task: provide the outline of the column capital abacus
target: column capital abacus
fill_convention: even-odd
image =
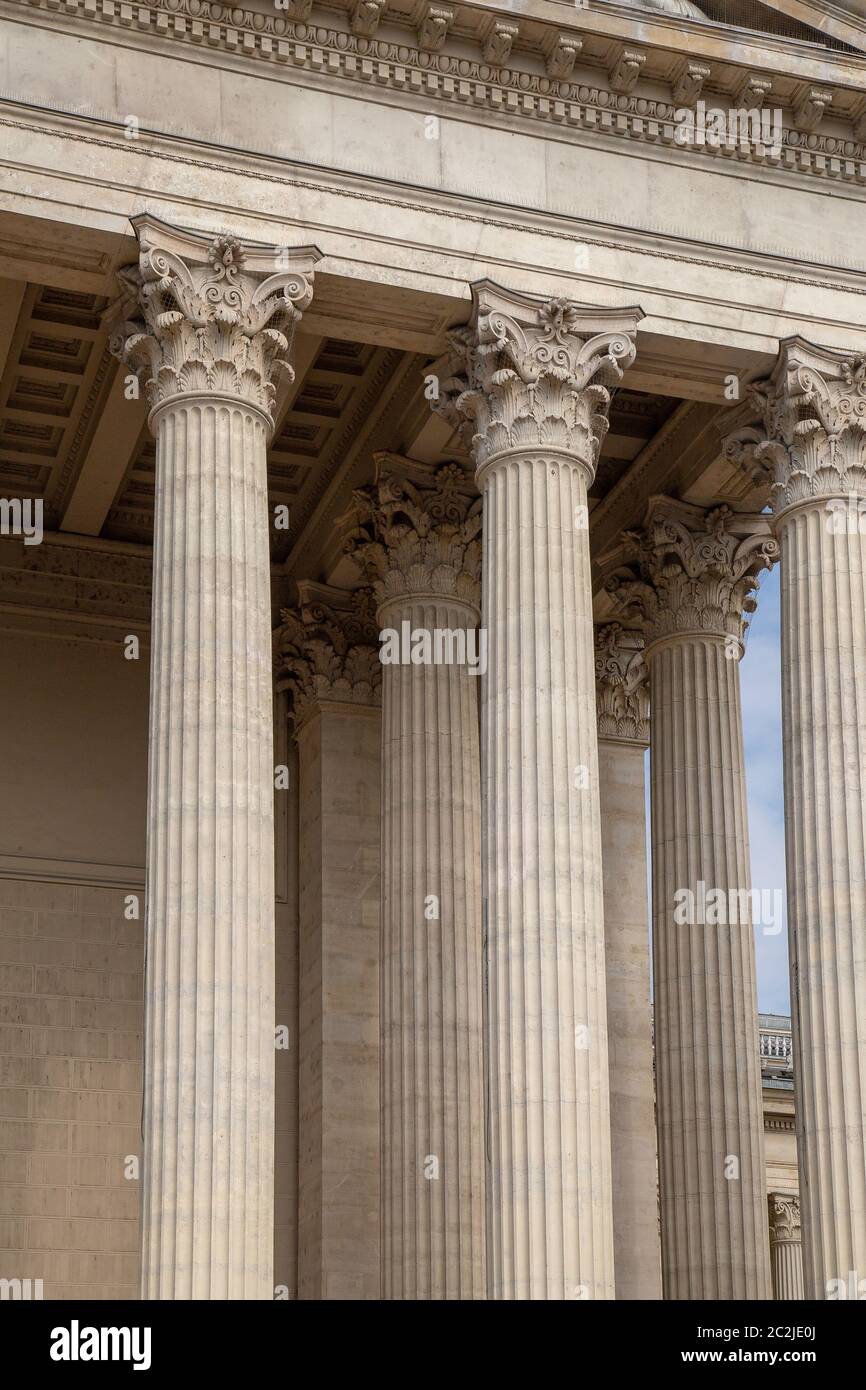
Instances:
[[[174,401],[216,397],[257,409],[269,427],[273,426],[274,375],[281,370],[293,374],[289,362],[296,325],[311,301],[314,266],[322,254],[312,247],[290,248],[249,243],[229,234],[204,234],[168,226],[147,214],[132,219],[139,245],[139,262],[117,272],[122,294],[110,337],[111,352],[143,378],[153,414]]]
[[[776,516],[802,503],[847,497],[866,498],[866,357],[820,348],[798,337],[783,341],[772,376],[749,386],[749,398],[754,410],[754,423],[732,431],[723,439],[724,456],[745,470],[756,484],[767,487]]]
[[[644,656],[644,641],[641,633],[614,622],[595,628],[595,670],[599,738],[645,745],[649,744],[649,682]]]
[[[769,1228],[771,1245],[781,1241],[801,1241],[801,1227],[799,1194],[771,1192],[768,1196]]]
[[[457,462],[447,463],[434,470],[395,455],[382,453],[375,455],[375,483],[355,491],[352,505],[341,521],[345,550],[362,570],[373,589],[380,613],[388,604],[414,597],[464,603],[480,615],[480,589],[482,502],[470,475]]]
[[[508,291],[486,280],[472,285],[472,312],[467,326],[449,333],[449,353],[438,366],[439,396],[432,406],[461,434],[479,469],[504,454],[540,449],[566,455],[582,465],[588,484],[593,478],[607,428],[611,389],[618,385],[635,356],[635,333],[643,312],[638,309],[585,310],[565,298],[542,300]]]
[[[755,591],[761,571],[772,566],[780,553],[766,517],[759,514],[738,513],[726,506],[705,509],[661,495],[650,498],[641,531],[626,532],[621,554],[627,563],[612,574],[605,585],[620,613],[642,624],[647,648],[664,639],[695,634],[734,639],[742,647],[748,615],[756,609]]]
[[[381,698],[381,673],[373,600],[368,587],[347,591],[307,581],[299,581],[297,607],[281,609],[282,624],[274,633],[274,657],[278,689],[290,690],[296,732],[321,703],[333,703],[379,706]]]

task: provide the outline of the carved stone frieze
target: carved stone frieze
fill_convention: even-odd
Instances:
[[[507,292],[486,281],[473,286],[473,312],[468,325],[449,334],[450,354],[442,369],[439,400],[433,406],[461,433],[479,468],[504,451],[539,448],[567,453],[581,463],[589,481],[594,475],[601,446],[607,430],[610,388],[618,384],[635,355],[634,339],[641,310],[585,311],[562,298],[543,302]]]
[[[595,629],[595,671],[599,738],[613,739],[648,744],[650,735],[649,714],[649,682],[644,656],[644,640],[640,632],[623,628],[619,623],[611,623]]]
[[[504,111],[515,117],[570,126],[603,135],[616,129],[618,137],[667,146],[681,158],[714,159],[715,152],[696,142],[677,143],[676,106],[689,105],[688,97],[676,96],[673,103],[600,85],[567,81],[574,67],[567,48],[582,49],[580,35],[564,35],[550,48],[546,73],[539,74],[510,56],[507,69],[442,51],[455,12],[433,4],[420,23],[414,44],[380,39],[360,29],[347,33],[339,27],[310,24],[310,0],[292,0],[289,8],[272,15],[238,7],[230,9],[216,0],[153,0],[135,7],[134,31],[163,39],[207,46],[292,67],[293,71],[368,83],[372,78],[396,90],[412,90],[412,74],[423,73],[424,97]],[[797,128],[793,121],[782,133],[779,149],[767,152],[756,139],[736,148],[737,161],[752,159],[794,174],[866,183],[866,122],[850,137]],[[64,11],[86,21],[129,27],[126,9],[112,0],[63,0]],[[730,94],[735,105],[762,100],[773,84],[750,73],[743,91]],[[660,0],[653,8],[671,7],[667,13],[700,17],[700,12],[686,0]],[[27,7],[55,11],[58,0],[26,0]],[[765,85],[749,87],[748,79]]]
[[[290,691],[296,730],[321,703],[337,702],[371,706],[380,703],[381,681],[377,631],[371,592],[363,587],[350,592],[302,581],[298,585],[298,606],[281,610],[281,625],[274,633],[274,658],[278,687]]]
[[[256,407],[270,420],[275,389],[273,378],[278,369],[293,374],[289,361],[296,326],[312,297],[313,269],[319,253],[310,247],[299,250],[251,247],[228,235],[209,237],[174,229],[145,216],[133,220],[140,244],[139,264],[121,270],[122,310],[110,339],[111,351],[143,378],[151,405],[156,408],[179,396],[224,395]]]
[[[416,596],[432,596],[465,602],[480,612],[480,588],[482,500],[462,467],[455,463],[441,465],[435,472],[392,455],[383,454],[376,457],[376,479],[373,485],[355,491],[352,506],[341,521],[345,548],[371,584],[379,609],[393,601]]]
[[[771,534],[768,519],[762,515],[735,513],[727,505],[707,510],[666,497],[656,496],[649,501],[643,529],[626,533],[622,555],[632,562],[616,570],[605,584],[620,612],[642,625],[647,645],[683,633],[703,633],[734,639],[742,645],[747,626],[746,615],[756,610],[754,594],[761,573],[777,560],[780,549]]]
[[[779,515],[792,506],[815,499],[866,498],[866,359],[816,347],[797,337],[784,342],[774,372],[768,379],[752,385],[749,393],[756,417],[753,424],[733,431],[724,439],[723,450],[726,457],[746,470],[755,483],[768,487],[773,510]]]

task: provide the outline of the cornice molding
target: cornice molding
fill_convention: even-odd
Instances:
[[[340,80],[464,107],[465,111],[486,109],[510,117],[668,148],[677,157],[731,162],[866,185],[866,141],[828,133],[819,133],[820,114],[811,106],[809,129],[797,129],[801,105],[790,107],[790,124],[783,128],[777,149],[751,141],[733,146],[677,142],[674,113],[680,103],[683,62],[675,62],[670,77],[671,101],[615,89],[621,82],[572,81],[550,76],[550,61],[530,50],[510,55],[507,66],[461,53],[424,49],[410,30],[398,41],[363,35],[328,24],[318,25],[206,0],[153,0],[147,5],[114,0],[3,0],[12,7],[68,16],[206,50],[217,50],[241,58],[262,60],[327,81]],[[555,32],[541,20],[532,21],[551,31],[551,53],[571,38],[578,53],[586,35]],[[719,96],[722,110],[739,106],[736,91]],[[832,98],[834,88],[828,79],[825,94]],[[478,36],[482,47],[489,27]],[[649,85],[657,92],[658,80]]]

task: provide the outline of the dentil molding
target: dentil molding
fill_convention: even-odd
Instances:
[[[450,26],[442,17],[454,11],[430,5],[418,30],[407,30],[398,41],[378,37],[386,10],[376,3],[354,4],[346,15],[347,29],[311,22],[312,5],[305,0],[291,0],[287,9],[271,14],[209,0],[150,0],[146,5],[117,0],[3,0],[11,6],[66,15],[139,34],[267,62],[330,79],[340,79],[468,108],[666,147],[678,158],[719,159],[866,184],[866,144],[859,107],[850,137],[819,132],[823,113],[832,108],[835,89],[829,84],[805,89],[790,107],[791,123],[782,129],[778,146],[772,148],[750,138],[730,146],[677,141],[676,109],[693,104],[712,70],[704,64],[674,64],[670,77],[671,102],[632,91],[643,66],[644,50],[620,44],[605,83],[569,81],[576,56],[584,51],[584,36],[546,26],[544,71],[532,71],[539,59],[533,51],[514,52],[520,40],[520,26],[494,23],[478,34],[479,58],[445,52]],[[721,109],[746,103],[751,84],[771,93],[773,80],[748,72],[737,90],[720,97]]]

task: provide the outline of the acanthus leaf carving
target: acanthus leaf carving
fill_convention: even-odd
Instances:
[[[482,501],[461,465],[448,463],[432,471],[390,454],[376,455],[376,479],[373,485],[355,491],[352,506],[341,521],[345,548],[371,585],[380,611],[387,604],[414,597],[434,597],[463,603],[480,610],[481,526]]]
[[[118,271],[121,288],[120,310],[110,336],[111,351],[142,377],[153,409],[179,396],[226,395],[258,408],[269,421],[275,392],[274,375],[281,370],[293,376],[290,359],[296,325],[312,298],[313,269],[319,254],[314,248],[291,249],[251,247],[232,235],[203,236],[168,227],[147,216],[134,219],[140,250],[138,264]]]
[[[781,1241],[799,1242],[802,1237],[799,1195],[777,1192],[768,1193],[770,1240],[773,1245]]]
[[[818,348],[797,337],[784,342],[774,371],[768,379],[752,384],[748,392],[755,414],[754,422],[727,435],[722,446],[725,456],[748,473],[754,482],[768,488],[772,505],[777,516],[798,503],[847,496],[866,497],[866,357]]]
[[[635,357],[634,339],[641,310],[585,311],[563,298],[539,301],[506,292],[486,281],[473,286],[473,313],[468,326],[449,334],[450,354],[440,372],[440,392],[433,406],[462,436],[479,469],[498,454],[520,448],[542,448],[566,452],[581,463],[589,480],[593,477],[607,427],[611,392]]]
[[[380,702],[381,676],[374,608],[370,590],[364,587],[351,591],[342,591],[300,580],[298,585],[299,599],[296,607],[281,609],[281,625],[274,633],[274,660],[278,686],[291,692],[295,727],[299,727],[320,703],[337,702],[374,706]]]
[[[644,658],[644,642],[641,632],[625,629],[620,623],[610,623],[595,629],[595,664],[598,728],[598,737],[645,744],[649,743],[649,689],[648,674]]]
[[[762,571],[771,567],[779,555],[779,546],[771,533],[768,518],[759,514],[738,513],[726,506],[705,509],[658,495],[650,499],[642,530],[625,533],[622,558],[628,562],[609,576],[605,586],[617,609],[626,617],[641,624],[647,645],[682,633],[702,633],[733,639],[742,647],[748,624],[746,617],[758,606],[753,596]]]

